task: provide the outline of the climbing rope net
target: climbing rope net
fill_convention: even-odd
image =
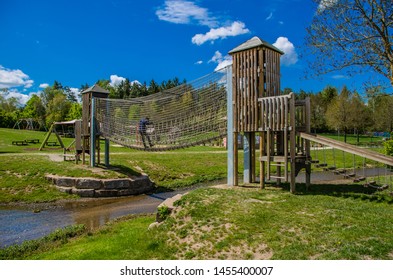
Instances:
[[[164,150],[183,148],[213,141],[226,136],[227,87],[226,68],[190,82],[165,91],[143,97],[128,99],[96,99],[96,116],[102,136],[120,145],[135,149]],[[146,133],[143,138],[149,137],[152,147],[145,148],[140,130],[139,123],[141,119],[148,117],[150,123],[146,127]],[[148,144],[148,139],[145,139],[145,144]]]

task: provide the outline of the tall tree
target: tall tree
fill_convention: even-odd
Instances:
[[[326,74],[333,71],[345,69],[351,74],[370,69],[384,76],[393,84],[393,5],[391,0],[312,0],[319,6],[311,24],[307,29],[306,45],[307,57],[314,57],[308,62],[316,75]],[[310,50],[312,55],[309,55]]]
[[[33,118],[39,120],[37,121],[42,121],[46,118],[45,117],[46,110],[43,103],[41,99],[38,95],[34,94],[33,94],[29,100],[27,101],[26,105],[23,110],[23,116],[26,118]]]
[[[363,132],[372,125],[372,120],[371,113],[369,109],[365,104],[360,96],[357,92],[354,92],[351,98],[350,102],[349,121],[349,125],[356,131],[357,137],[357,143],[359,143],[360,132],[362,131]]]
[[[332,128],[344,131],[344,140],[346,143],[347,137],[347,132],[350,127],[351,129],[350,119],[351,121],[350,111],[351,113],[351,97],[352,93],[345,87],[344,87],[338,96],[334,98],[327,110],[326,115],[328,125]]]

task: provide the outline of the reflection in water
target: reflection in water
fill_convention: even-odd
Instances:
[[[131,214],[154,213],[160,203],[164,200],[177,194],[186,192],[186,190],[171,192],[149,195],[142,195],[129,197],[111,198],[106,198],[66,202],[60,205],[53,206],[49,206],[45,204],[44,208],[38,208],[43,206],[35,203],[34,207],[41,210],[36,213],[33,208],[9,206],[0,206],[0,247],[5,247],[14,244],[19,244],[26,240],[36,239],[47,235],[57,229],[76,224],[84,224],[88,230],[95,229],[116,218]]]

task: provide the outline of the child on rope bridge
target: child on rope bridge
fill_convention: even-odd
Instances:
[[[139,122],[139,133],[141,136],[145,149],[148,148],[145,141],[145,136],[147,139],[150,147],[153,147],[153,145],[149,136],[147,132],[147,125],[152,124],[149,119],[149,117],[144,117],[146,118],[142,118]]]

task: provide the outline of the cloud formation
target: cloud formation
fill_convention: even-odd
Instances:
[[[50,85],[47,83],[43,83],[39,85],[39,88],[43,88],[44,89]]]
[[[248,33],[250,32],[250,30],[246,28],[246,27],[244,23],[240,21],[234,21],[230,26],[215,28],[210,29],[210,31],[204,34],[196,34],[192,39],[192,43],[196,44],[197,45],[201,45],[208,41],[214,41],[218,39],[224,39],[228,37],[231,37]]]
[[[197,34],[192,37],[192,44],[201,45],[208,41],[214,42],[216,40],[248,33],[250,32],[246,27],[244,23],[240,21],[236,21],[228,24],[225,26],[220,26],[219,19],[211,14],[207,8],[200,7],[192,1],[176,0],[166,0],[164,6],[159,8],[156,12],[156,14],[160,20],[178,24],[195,24],[209,27],[211,30],[204,34]]]
[[[24,88],[29,88],[33,85],[34,81],[30,79],[28,75],[24,73],[20,70],[19,69],[15,70],[7,69],[0,65],[0,88],[10,88],[24,86]]]
[[[317,11],[318,13],[322,13],[323,11],[332,7],[337,4],[338,0],[321,0],[318,6]]]
[[[111,75],[110,78],[110,84],[113,88],[114,87],[118,85],[123,81],[127,79],[126,78],[118,76],[119,75]]]
[[[226,67],[227,66],[232,64],[232,57],[229,55],[224,56],[218,51],[216,51],[214,55],[209,62],[217,63],[218,64],[214,71],[217,71],[222,69]]]
[[[284,52],[284,55],[281,56],[281,64],[288,66],[291,65],[295,64],[298,60],[298,56],[294,46],[286,37],[279,37],[273,45]]]
[[[215,18],[209,15],[208,9],[197,6],[196,4],[190,1],[174,0],[166,0],[164,7],[157,10],[156,14],[160,20],[166,21],[178,24],[185,24],[196,23],[200,25],[212,27],[216,26],[217,22]]]
[[[11,98],[15,98],[18,102],[20,106],[25,106],[27,102],[31,97],[34,94],[39,95],[39,93],[35,92],[31,92],[28,94],[24,94],[20,92],[16,89],[12,89],[2,93],[4,98],[7,99]]]

